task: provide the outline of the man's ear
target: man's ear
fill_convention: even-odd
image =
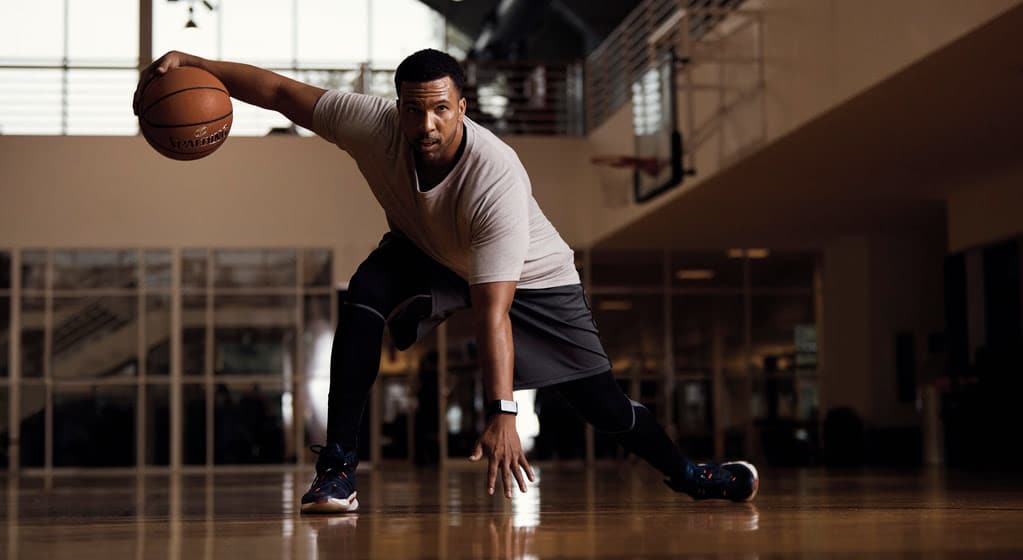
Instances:
[[[461,115],[464,115],[467,107],[467,102],[465,97],[461,97],[459,101],[459,110]]]

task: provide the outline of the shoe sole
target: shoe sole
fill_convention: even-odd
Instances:
[[[753,464],[743,461],[732,461],[719,465],[722,467],[729,465],[740,465],[750,470],[753,476],[753,490],[751,495],[742,500],[735,500],[742,502],[748,502],[753,500],[758,493],[759,485],[759,475],[757,469]]]
[[[307,503],[301,505],[301,513],[318,513],[323,514],[355,512],[359,506],[357,498],[357,493],[354,493],[346,499],[330,498],[322,499],[315,502]]]

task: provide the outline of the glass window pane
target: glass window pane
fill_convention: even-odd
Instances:
[[[182,389],[183,411],[183,439],[182,443],[183,463],[187,465],[199,465],[206,464],[207,445],[206,440],[207,433],[206,426],[206,386],[201,384],[184,384]]]
[[[418,0],[374,0],[370,6],[371,49],[369,59],[375,67],[395,68],[400,61],[413,52],[427,48],[444,49],[444,19],[440,14]],[[398,13],[402,17],[394,17]]]
[[[744,285],[743,266],[743,259],[729,257],[725,251],[687,251],[683,252],[673,252],[671,256],[672,278],[672,284],[674,288],[689,289],[696,291],[703,288],[726,289],[742,290]]]
[[[377,96],[391,99],[395,99],[397,96],[394,83],[394,72],[389,69],[384,71],[375,70],[370,73],[367,78],[364,93]],[[398,65],[395,62],[392,67]]]
[[[304,318],[305,322],[303,335],[304,369],[302,373],[304,387],[307,436],[310,440],[307,445],[321,441],[325,438],[327,394],[329,390],[331,353],[334,334],[334,326],[330,314],[332,302],[330,296],[307,296],[304,300]],[[416,347],[428,348],[430,343],[422,340]]]
[[[234,99],[232,99],[234,120],[230,131],[232,136],[266,136],[273,128],[288,128],[292,122],[278,112],[272,111]],[[283,71],[285,75],[290,74]]]
[[[35,0],[31,2],[4,2],[3,7],[3,16],[0,20],[0,58],[17,60],[22,63],[60,63],[64,52],[63,29],[65,0]]]
[[[0,295],[0,377],[9,377],[9,359],[10,335],[11,297]]]
[[[293,250],[219,250],[214,252],[215,276],[215,285],[219,288],[248,287],[291,287],[297,285],[297,253]]]
[[[563,460],[580,459],[585,457],[586,449],[585,431],[586,423],[568,400],[552,387],[537,389],[534,406],[538,415],[539,431],[534,442],[531,460]],[[610,436],[595,432],[595,457],[615,457],[619,452],[620,446]]]
[[[382,376],[376,381],[380,384],[381,404],[381,432],[382,438],[381,452],[384,459],[410,459],[409,454],[410,426],[409,417],[414,413],[415,397],[412,375],[388,375]]]
[[[297,9],[297,28],[302,31],[297,36],[297,49],[296,58],[304,65],[351,65],[360,63],[368,60],[368,49],[367,2],[363,0],[298,0]]]
[[[777,371],[790,371],[794,368],[795,342],[798,327],[815,324],[813,297],[808,295],[753,295],[751,309],[753,353],[756,362],[766,369]]]
[[[120,70],[73,69],[68,71],[67,124],[67,133],[82,135],[135,135],[138,130],[138,120],[133,114],[125,92],[133,92],[138,78],[138,73],[135,69]]]
[[[138,61],[139,23],[138,0],[105,0],[101,3],[89,2],[68,2],[68,47],[69,59],[72,64],[87,64],[92,65],[115,64],[129,66],[137,66]]]
[[[221,42],[224,50],[223,59],[254,63],[261,66],[290,66],[293,59],[294,28],[293,15],[293,2],[283,2],[279,0],[221,0],[218,4],[218,10],[222,19],[223,38]],[[329,36],[336,39],[338,35],[335,29]],[[202,10],[201,3],[196,3],[197,10]]]
[[[753,295],[752,300],[751,318],[752,324],[752,366],[761,372],[756,389],[756,405],[753,412],[755,417],[771,420],[783,419],[806,419],[816,411],[816,383],[811,379],[803,380],[795,375],[797,371],[813,373],[817,359],[815,353],[797,353],[797,338],[803,350],[812,350],[816,339],[813,297],[808,295]]]
[[[332,287],[332,252],[328,249],[308,249],[303,252],[303,285],[307,287]]]
[[[204,249],[187,249],[182,251],[182,272],[182,286],[185,288],[194,288],[205,289],[207,286],[207,251]]]
[[[144,454],[146,465],[169,465],[170,443],[170,435],[169,386],[149,384],[146,388],[146,406],[145,433],[146,449]]]
[[[171,321],[171,295],[147,295],[146,302],[145,334],[146,340],[146,369],[148,375],[170,375],[170,343]]]
[[[677,374],[686,377],[677,386],[675,402],[680,437],[694,456],[709,456],[713,455],[712,413],[711,408],[713,401],[712,378],[717,359],[727,381],[723,388],[725,405],[721,412],[720,420],[725,428],[742,425],[745,417],[741,412],[750,408],[748,379],[745,368],[744,339],[744,300],[742,294],[675,295],[672,299],[672,315],[674,360]]]
[[[5,386],[0,386],[0,471],[6,471],[8,468],[8,446],[10,437],[9,414],[9,389]]]
[[[0,251],[0,290],[6,290],[11,288],[11,254],[6,251]]]
[[[96,288],[132,288],[137,286],[137,252],[128,250],[115,251],[109,250],[75,250],[71,251],[58,251],[54,253],[54,288],[74,290]]]
[[[30,135],[58,135],[63,132],[62,115],[63,94],[62,89],[63,74],[61,70],[52,69],[0,69],[0,133],[7,135],[23,134]],[[10,18],[0,18],[1,22]],[[0,39],[4,35],[0,31]]]
[[[683,374],[709,376],[713,373],[715,345],[719,345],[721,349],[722,367],[737,371],[743,370],[744,320],[744,301],[742,295],[674,295],[672,299],[672,325],[674,336],[673,346],[676,371]]]
[[[38,250],[27,250],[22,252],[21,265],[21,281],[23,290],[44,290],[47,286],[46,277],[47,255],[46,251]]]
[[[155,288],[171,288],[171,253],[167,250],[149,250],[144,252],[145,266],[145,287],[150,289]]]
[[[206,362],[207,302],[206,296],[196,295],[182,295],[182,373],[186,376],[201,376],[207,372]]]
[[[223,58],[218,49],[218,11],[208,11],[201,3],[196,1],[193,20],[197,27],[186,29],[185,24],[189,21],[189,7],[192,2],[177,2],[156,1],[152,2],[153,25],[153,53],[155,58],[171,50],[178,50],[203,57],[218,59]],[[210,2],[215,5],[221,2]]]
[[[592,251],[591,256],[592,286],[655,287],[661,287],[664,283],[664,274],[663,253],[659,251]]]
[[[219,375],[280,375],[294,372],[296,316],[295,298],[290,296],[220,296],[215,301],[215,337],[214,374]]]
[[[44,463],[45,451],[45,405],[46,395],[44,386],[27,384],[22,386],[21,395],[20,455],[21,467],[42,467]]]
[[[302,372],[307,376],[316,376],[324,369],[328,376],[332,341],[335,330],[331,314],[332,300],[330,295],[304,297],[303,309],[303,352],[306,371]]]
[[[626,376],[635,371],[644,376],[663,376],[664,333],[664,298],[660,295],[596,295],[592,297],[593,305],[593,315],[600,333],[600,337],[618,375]]]
[[[691,379],[677,384],[675,399],[676,411],[675,416],[677,420],[680,438],[687,443],[685,449],[690,455],[698,457],[713,456],[713,444],[712,435],[713,425],[712,380],[708,378],[703,380]]]
[[[215,389],[214,406],[214,464],[264,464],[283,463],[285,459],[285,414],[290,418],[291,393],[284,393],[280,381],[239,385],[229,384],[218,384]]]
[[[68,466],[97,467],[130,466],[135,464],[135,413],[137,397],[136,387],[58,387],[54,394],[54,447],[53,462],[55,467]]]
[[[93,377],[135,376],[138,370],[138,335],[137,298],[133,296],[119,297],[56,297],[53,302],[53,333],[51,353],[52,374],[55,379],[77,379]]]
[[[45,344],[45,298],[35,296],[23,296],[21,302],[21,353],[21,373],[23,378],[37,378],[43,376]]]
[[[448,367],[447,387],[449,392],[447,397],[446,410],[442,411],[447,421],[448,457],[463,457],[472,452],[472,448],[478,438],[485,414],[482,409],[484,391],[479,373],[478,355],[471,313],[462,312],[454,315],[446,321],[448,333],[447,347]],[[400,372],[419,365],[418,361],[403,363],[404,353],[394,352],[388,336],[383,346],[382,364],[387,366],[385,371]]]
[[[816,255],[812,253],[787,253],[771,252],[766,258],[750,259],[750,265],[751,283],[754,288],[768,286],[774,287],[803,288],[811,289],[813,285],[816,260]]]
[[[321,70],[306,68],[291,73],[295,79],[327,89],[335,89],[348,92],[353,92],[361,78],[362,74],[360,70],[356,69],[325,69]]]

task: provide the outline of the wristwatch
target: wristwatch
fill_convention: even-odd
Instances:
[[[493,400],[488,405],[486,411],[487,418],[488,417],[498,414],[504,414],[517,415],[518,409],[517,402],[510,400]]]

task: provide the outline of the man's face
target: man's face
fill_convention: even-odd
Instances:
[[[402,81],[399,92],[398,107],[400,116],[399,121],[402,133],[420,162],[436,165],[444,165],[450,163],[456,155],[462,138],[462,120],[465,110],[466,104],[449,76],[432,81],[419,83]]]

